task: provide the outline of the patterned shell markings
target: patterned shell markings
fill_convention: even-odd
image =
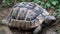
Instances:
[[[40,6],[32,2],[20,2],[22,3],[18,3],[12,7],[11,11],[7,18],[8,23],[7,21],[8,24],[7,25],[15,27],[20,27],[25,29],[37,27],[37,26],[41,25],[45,18],[45,16],[49,15],[49,13],[44,9]]]

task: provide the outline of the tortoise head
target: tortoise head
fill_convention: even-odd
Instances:
[[[45,19],[44,23],[48,26],[49,26],[56,22],[56,18],[53,16],[46,16]]]

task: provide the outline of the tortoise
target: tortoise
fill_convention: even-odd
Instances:
[[[44,24],[48,26],[53,25],[51,24],[55,23],[56,19],[54,16],[50,15],[49,14],[46,10],[39,5],[33,2],[20,2],[22,3],[18,3],[14,5],[10,11],[10,12],[6,18],[2,20],[2,23],[6,25],[11,27],[15,27],[19,29],[28,30],[35,28],[33,32],[33,34],[37,34],[40,30],[41,31],[43,23]]]

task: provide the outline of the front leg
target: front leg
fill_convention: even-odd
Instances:
[[[41,30],[41,26],[38,26],[33,32],[33,34],[38,34]]]

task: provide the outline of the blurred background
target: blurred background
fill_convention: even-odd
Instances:
[[[54,30],[57,34],[60,34],[60,0],[0,0],[0,23],[2,19],[6,17],[6,16],[9,12],[9,11],[14,4],[21,2],[33,2],[38,4],[48,11],[50,14],[51,15],[55,16],[57,20],[56,23],[52,24],[54,25],[50,28],[50,30]],[[2,26],[0,24],[0,34],[4,34],[4,32]]]

